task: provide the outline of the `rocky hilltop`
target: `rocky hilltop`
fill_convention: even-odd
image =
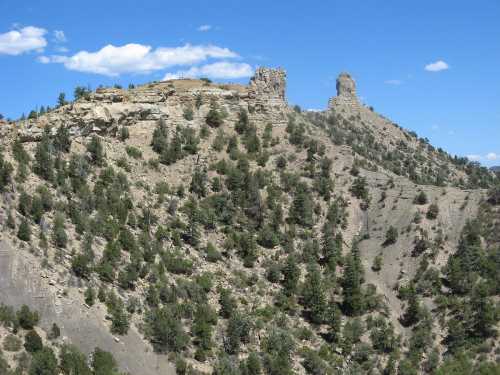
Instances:
[[[0,350],[0,373],[21,365],[21,357],[37,363],[46,357],[18,344],[27,336],[56,353],[58,358],[48,358],[69,373],[96,373],[96,346],[113,354],[118,366],[107,366],[109,373],[154,374],[280,375],[297,374],[449,374],[460,365],[471,369],[467,374],[498,372],[499,330],[500,188],[498,177],[486,168],[449,154],[359,102],[354,80],[347,72],[339,75],[336,95],[322,112],[303,112],[286,101],[286,73],[280,69],[259,68],[248,85],[218,84],[205,80],[183,79],[152,83],[128,89],[104,88],[84,92],[77,100],[26,120],[0,124],[0,302],[14,306],[20,313],[0,305],[0,335],[9,335],[5,356]],[[24,304],[41,312],[40,325],[26,324]],[[53,335],[53,323],[57,323],[61,334]],[[68,361],[68,343],[74,344]]]
[[[239,108],[244,108],[249,114],[250,120],[259,123],[271,122],[277,125],[286,125],[289,110],[285,97],[286,81],[286,73],[279,69],[259,68],[247,86],[233,84],[229,85],[214,84],[206,81],[187,79],[175,80],[153,83],[127,90],[112,88],[100,88],[75,102],[58,108],[38,118],[17,123],[10,126],[5,125],[0,128],[4,137],[11,133],[18,133],[23,140],[39,140],[45,126],[57,127],[66,126],[73,136],[86,135],[93,133],[115,133],[120,126],[127,126],[139,123],[154,125],[156,121],[163,119],[174,125],[185,123],[184,112],[187,108],[196,108],[194,123],[204,119],[210,109],[214,104],[229,116],[227,121],[235,121]]]

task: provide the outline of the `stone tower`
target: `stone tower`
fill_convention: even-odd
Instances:
[[[275,69],[259,67],[250,81],[250,87],[257,97],[264,99],[265,98],[272,101],[286,102],[285,96],[286,86],[286,73],[282,68]]]
[[[360,106],[358,99],[356,95],[356,85],[354,80],[348,73],[344,72],[338,76],[336,83],[337,96],[330,99],[328,106],[330,110],[337,105],[347,105],[356,108]]]
[[[286,113],[288,112],[288,107],[285,94],[286,92],[286,72],[280,68],[276,69],[261,67],[256,70],[254,77],[250,78],[249,87],[249,105],[253,107],[254,113],[253,117],[257,120],[271,119],[276,124],[286,123],[287,119]]]

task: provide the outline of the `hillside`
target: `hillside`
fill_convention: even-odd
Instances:
[[[248,85],[223,85],[204,80],[172,80],[128,88],[99,88],[95,92],[79,89],[76,101],[17,122],[0,125],[0,302],[17,307],[25,304],[41,313],[40,326],[48,332],[55,321],[66,339],[88,355],[98,347],[113,354],[121,370],[133,374],[213,373],[218,374],[449,374],[455,366],[470,367],[470,373],[497,373],[500,349],[497,334],[499,316],[500,254],[498,234],[500,197],[498,176],[466,159],[451,156],[360,103],[353,78],[342,72],[337,81],[337,93],[324,112],[304,112],[286,102],[286,73],[282,70],[259,68]]]

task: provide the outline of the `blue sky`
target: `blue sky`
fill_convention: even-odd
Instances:
[[[217,81],[248,82],[248,77],[256,66],[281,66],[288,71],[288,101],[307,109],[320,109],[325,107],[329,97],[335,94],[335,77],[342,71],[349,71],[357,81],[359,95],[363,101],[404,127],[412,130],[453,154],[469,155],[487,165],[500,164],[500,9],[500,2],[493,0],[400,1],[396,0],[334,1],[175,1],[89,0],[77,2],[53,0],[45,2],[2,0],[0,6],[0,113],[15,118],[40,105],[54,105],[59,92],[65,92],[70,98],[75,86],[139,83],[176,76],[210,76]]]

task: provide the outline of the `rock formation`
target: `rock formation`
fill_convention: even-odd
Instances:
[[[354,80],[348,73],[342,72],[338,77],[336,83],[337,96],[330,99],[328,105],[330,110],[337,105],[346,105],[350,106],[354,108],[359,108],[360,104],[356,95],[356,85]]]
[[[250,120],[257,125],[270,122],[277,126],[286,123],[289,110],[285,97],[286,81],[286,72],[281,69],[259,68],[246,86],[233,84],[212,84],[201,80],[185,79],[151,83],[128,90],[113,88],[100,88],[85,97],[67,105],[55,109],[37,119],[22,120],[12,125],[1,126],[0,135],[4,137],[13,132],[18,132],[23,140],[30,141],[40,139],[45,126],[58,127],[62,125],[68,127],[73,136],[86,135],[90,133],[113,132],[120,126],[127,126],[142,122],[153,123],[162,117],[173,127],[187,123],[183,116],[186,108],[196,108],[191,126],[201,126],[213,103],[229,114],[227,121],[235,121],[240,108],[248,110]]]

